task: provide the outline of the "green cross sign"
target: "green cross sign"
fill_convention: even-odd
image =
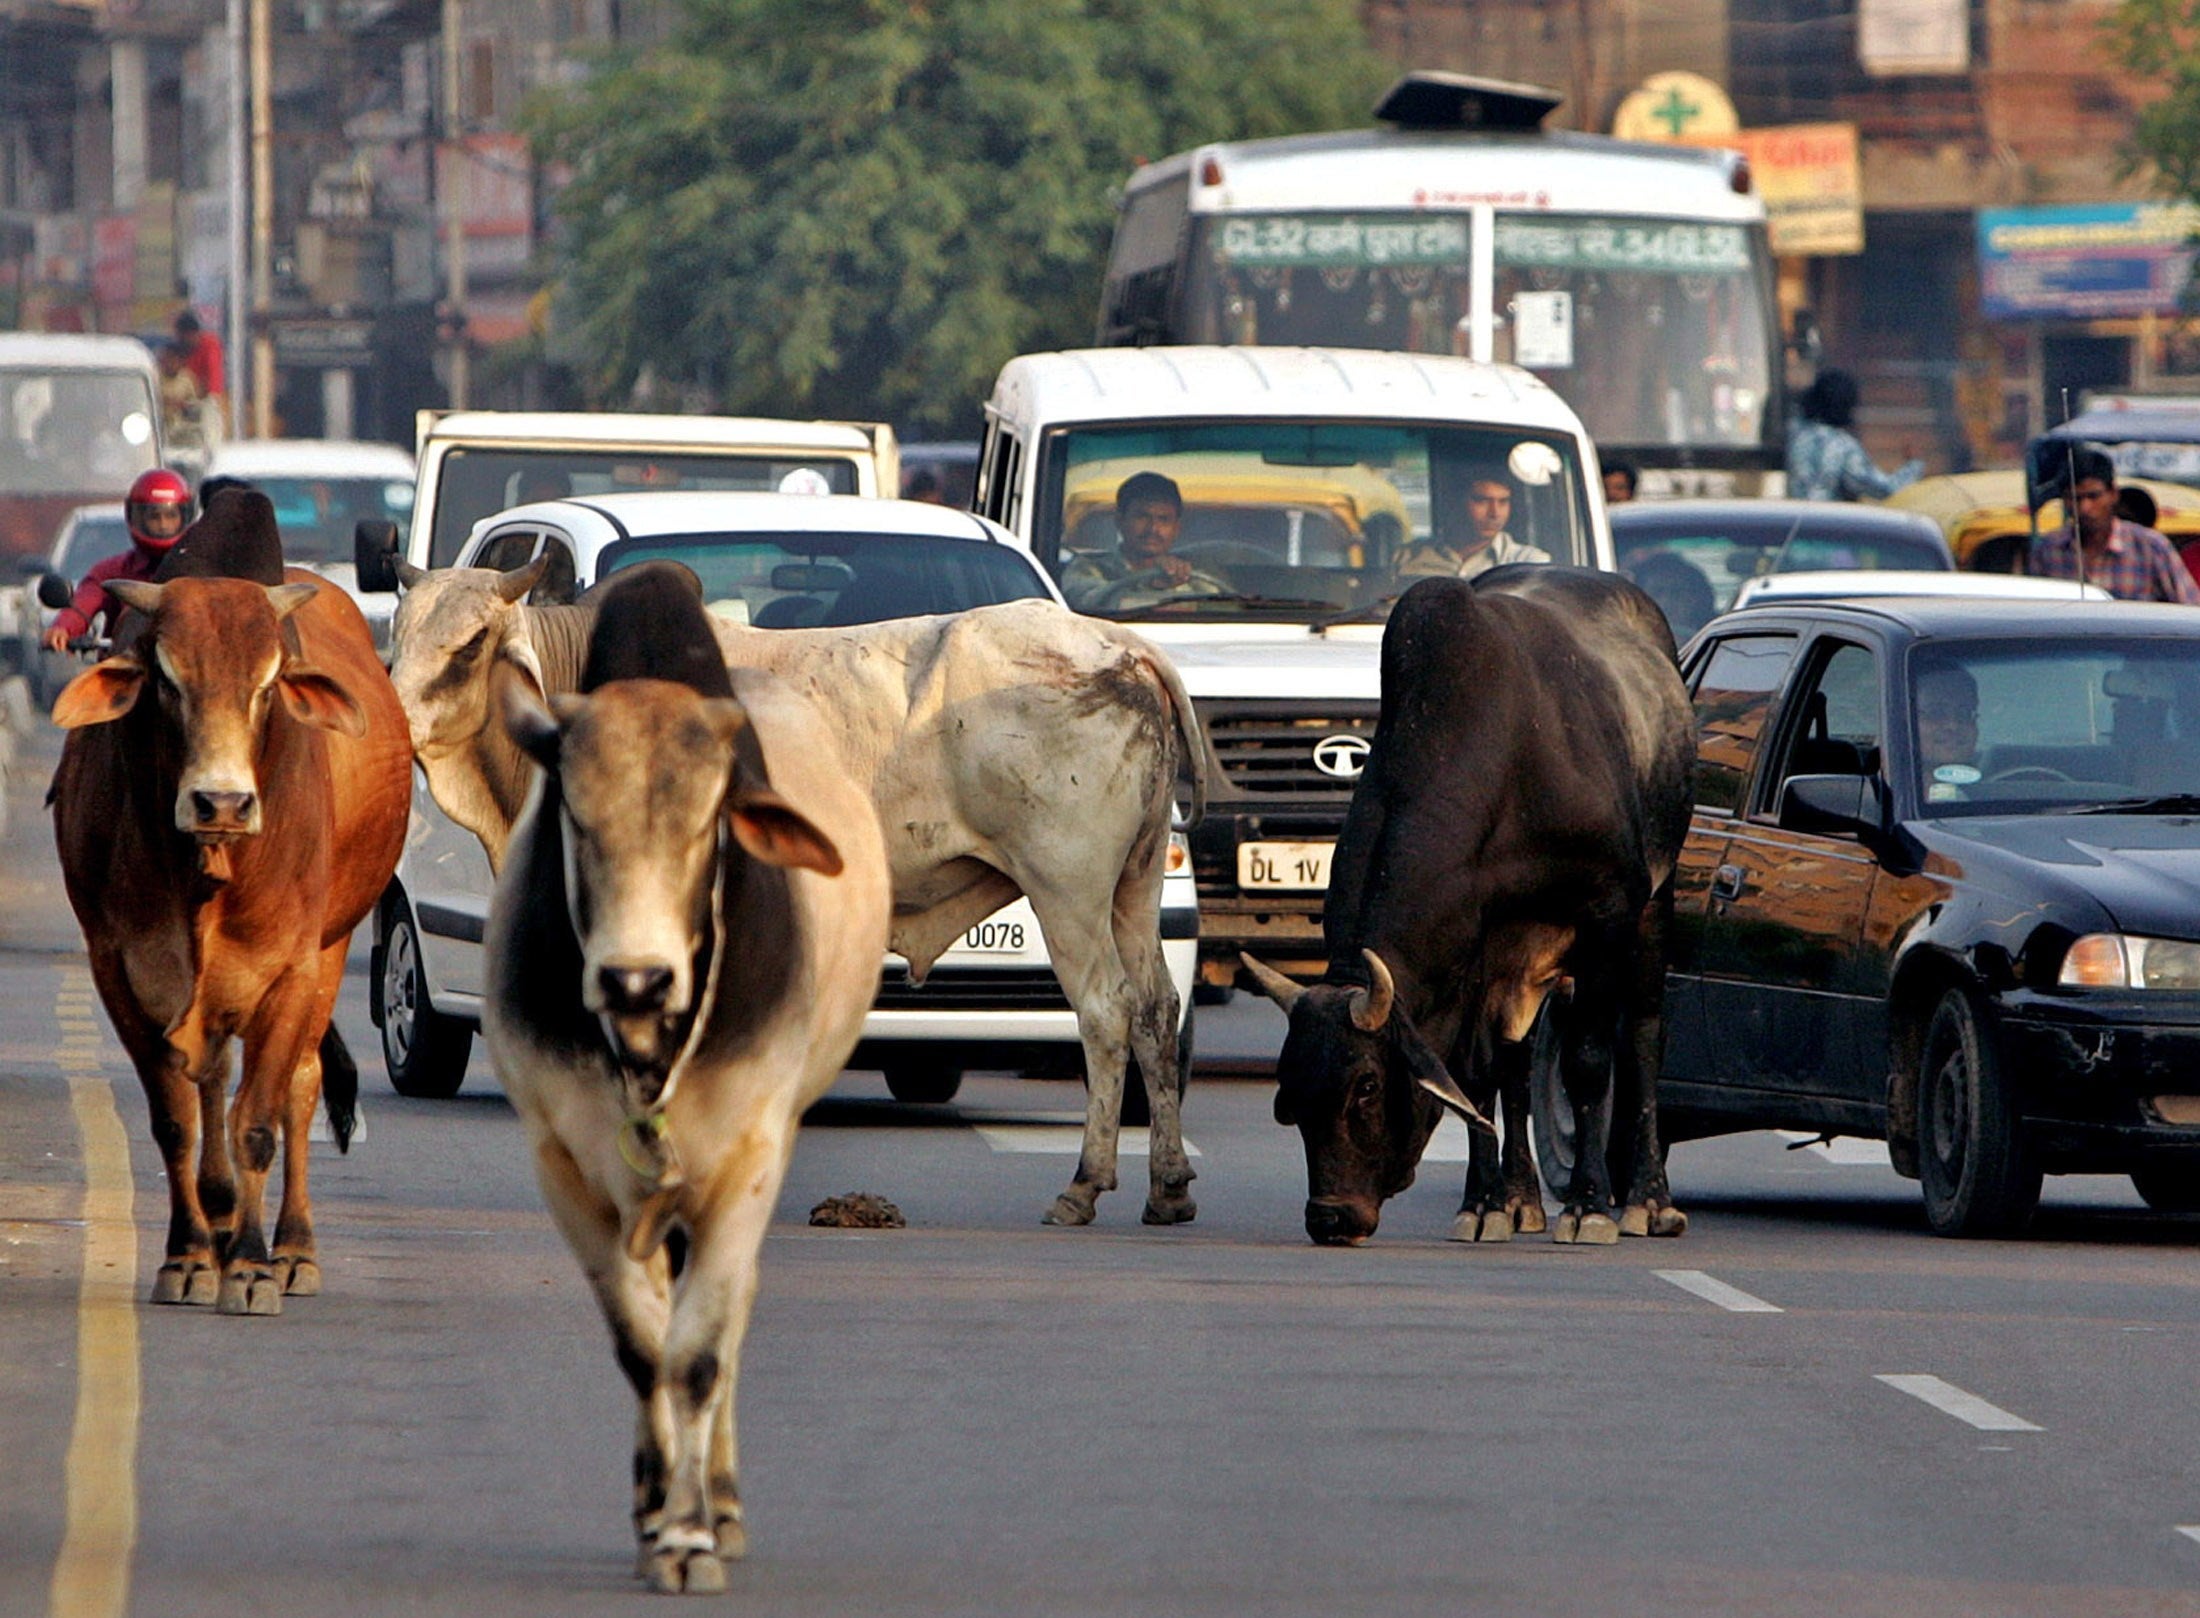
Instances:
[[[1686,100],[1677,88],[1670,88],[1663,99],[1653,107],[1650,116],[1654,119],[1666,123],[1670,134],[1676,138],[1684,132],[1684,127],[1703,112],[1701,104]]]

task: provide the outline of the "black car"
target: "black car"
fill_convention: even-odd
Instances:
[[[1945,1235],[2013,1232],[2030,1218],[2045,1173],[2124,1172],[2156,1210],[2200,1211],[2200,610],[2125,602],[2053,603],[1916,599],[1757,609],[1718,620],[1682,654],[1700,728],[1695,807],[1676,886],[1661,1124],[1669,1141],[1766,1126],[1887,1139],[1896,1170],[1921,1180],[1930,1224]]]
[[[1620,504],[1609,511],[1617,563],[1663,608],[1677,640],[1684,642],[1717,614],[1728,610],[1745,581],[1767,574],[1861,569],[1953,571],[1956,563],[1938,526],[1920,513],[1849,503],[1750,499],[1702,499]]]

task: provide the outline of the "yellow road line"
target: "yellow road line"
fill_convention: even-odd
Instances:
[[[99,1059],[99,1034],[86,972],[66,969],[54,1004],[63,1035],[55,1056],[68,1082],[85,1167],[83,1268],[80,1282],[77,1397],[66,1465],[66,1529],[50,1587],[49,1618],[121,1618],[127,1608],[137,1524],[136,1459],[141,1398],[137,1301],[137,1233],[127,1137]]]

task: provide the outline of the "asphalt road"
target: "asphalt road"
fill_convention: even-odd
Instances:
[[[1187,1104],[1201,1217],[1175,1231],[1139,1225],[1138,1158],[1091,1230],[1042,1229],[1037,1217],[1070,1174],[1079,1092],[1073,1084],[975,1077],[951,1108],[898,1107],[875,1075],[850,1074],[810,1118],[767,1252],[739,1405],[751,1552],[722,1601],[765,1614],[1730,1614],[2188,1614],[2200,1610],[2199,1222],[2154,1219],[2119,1180],[2056,1180],[2031,1240],[1957,1245],[1926,1234],[1914,1189],[1862,1144],[1795,1150],[1765,1134],[1678,1147],[1671,1167],[1691,1233],[1605,1249],[1447,1244],[1461,1166],[1433,1159],[1362,1250],[1314,1249],[1300,1233],[1303,1166],[1259,1079],[1202,1077]],[[366,1133],[348,1157],[317,1148],[314,1187],[327,1290],[269,1322],[145,1304],[166,1210],[139,1089],[93,1002],[36,803],[54,749],[38,737],[0,856],[0,1615],[577,1614],[657,1610],[633,1581],[626,1516],[631,1407],[594,1308],[537,1200],[513,1115],[485,1073],[453,1103],[409,1103],[386,1089],[356,972],[339,1018],[365,1069]],[[901,1232],[813,1230],[806,1209],[851,1189],[885,1194],[909,1217]],[[1202,1049],[1243,1057],[1274,1048],[1274,1013],[1242,1002],[1203,1020]]]

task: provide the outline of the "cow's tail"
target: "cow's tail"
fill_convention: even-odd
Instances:
[[[1173,663],[1161,651],[1149,649],[1147,663],[1165,689],[1173,710],[1176,732],[1181,749],[1180,768],[1189,777],[1191,796],[1187,825],[1196,825],[1204,816],[1207,784],[1207,754],[1201,725],[1195,708]]]
[[[322,1097],[333,1136],[340,1151],[347,1153],[356,1126],[359,1089],[359,1071],[335,1024],[332,1020],[321,1039],[319,1050],[322,1073]]]

